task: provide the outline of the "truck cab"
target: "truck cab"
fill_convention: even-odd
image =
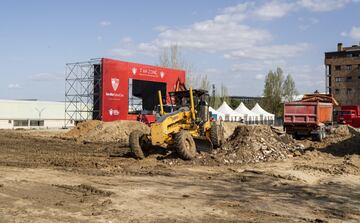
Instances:
[[[360,106],[356,105],[344,105],[346,106],[341,106],[341,109],[339,113],[338,112],[337,122],[341,124],[348,124],[354,127],[360,127]]]

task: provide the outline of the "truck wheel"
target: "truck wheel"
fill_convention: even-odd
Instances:
[[[212,123],[210,131],[210,139],[214,147],[214,148],[218,148],[222,146],[224,142],[224,130],[222,125],[217,125],[216,123]]]
[[[188,131],[182,131],[178,133],[177,133],[175,137],[175,140],[176,150],[180,157],[185,160],[190,160],[194,158],[196,154],[196,147],[194,139]]]
[[[134,130],[136,131],[131,132],[129,138],[129,142],[131,151],[135,156],[135,158],[140,159],[144,159],[145,157],[141,147],[141,138],[143,137],[144,133],[138,130]]]

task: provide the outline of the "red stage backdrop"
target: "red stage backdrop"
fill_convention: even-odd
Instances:
[[[102,61],[102,98],[101,103],[102,119],[103,121],[126,120],[136,120],[137,115],[128,114],[128,100],[129,96],[128,87],[129,79],[138,80],[166,83],[167,97],[167,101],[169,102],[168,92],[174,91],[176,87],[177,82],[185,83],[185,71],[141,64],[120,61],[104,58]],[[157,95],[153,96],[157,98]]]

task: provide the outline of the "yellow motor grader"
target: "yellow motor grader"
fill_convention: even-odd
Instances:
[[[129,141],[131,150],[139,160],[144,158],[144,150],[150,146],[148,145],[159,146],[169,149],[174,149],[182,159],[189,160],[193,159],[196,155],[197,151],[195,141],[194,139],[207,141],[211,146],[209,147],[220,147],[224,141],[224,131],[221,123],[217,123],[210,119],[209,107],[208,103],[209,99],[209,95],[207,91],[203,90],[194,90],[191,88],[188,90],[171,92],[169,93],[173,109],[173,112],[165,113],[164,110],[162,96],[160,90],[158,93],[160,105],[159,116],[156,121],[150,125],[150,134],[144,134],[143,132],[136,130],[130,134]]]

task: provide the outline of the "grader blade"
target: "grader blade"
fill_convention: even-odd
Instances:
[[[206,138],[194,138],[194,139],[196,146],[198,152],[209,152],[213,150],[214,148],[214,147],[210,139]]]

